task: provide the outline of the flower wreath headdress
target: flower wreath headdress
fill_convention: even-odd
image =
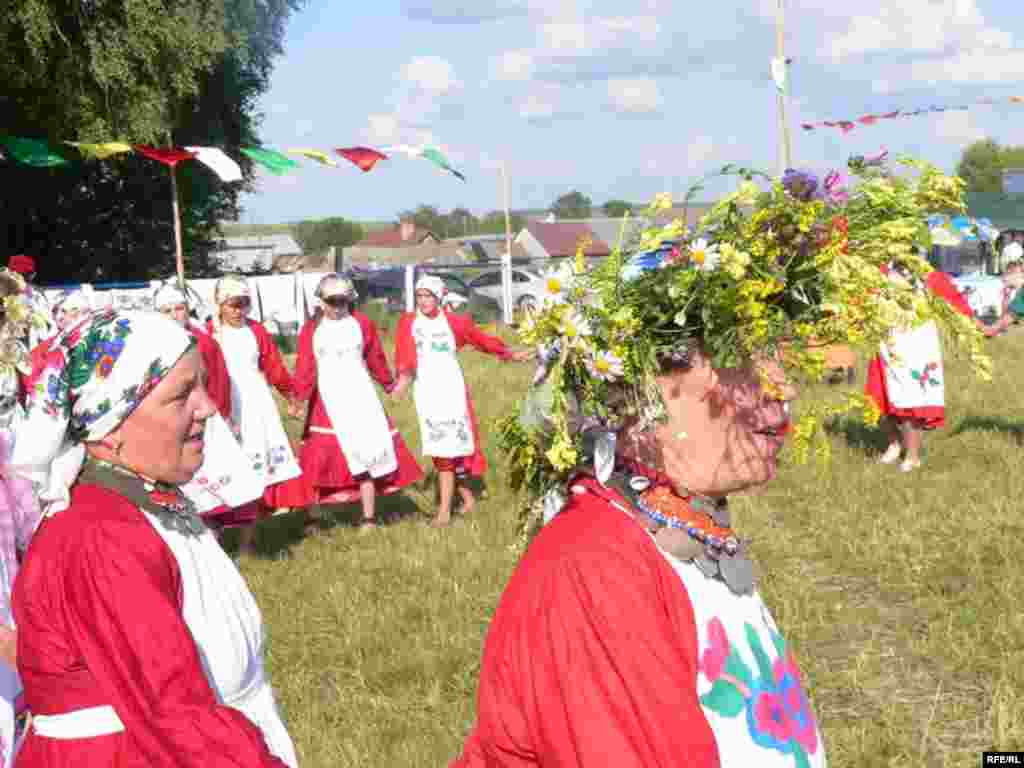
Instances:
[[[963,211],[963,182],[926,163],[901,157],[896,173],[880,157],[867,162],[858,157],[848,165],[855,184],[835,170],[822,179],[794,169],[778,180],[745,168],[727,166],[714,175],[738,175],[739,189],[716,203],[701,219],[695,234],[680,219],[657,223],[673,203],[665,194],[657,197],[647,213],[657,222],[594,269],[588,269],[580,251],[571,267],[551,276],[543,305],[519,328],[522,341],[538,346],[540,365],[527,399],[498,425],[511,465],[511,483],[530,495],[524,533],[527,537],[541,517],[540,499],[561,488],[573,473],[608,460],[608,440],[629,419],[644,427],[664,419],[665,411],[655,377],[669,365],[686,365],[693,348],[699,348],[718,369],[742,365],[766,355],[779,355],[790,378],[803,384],[822,380],[826,372],[824,346],[841,344],[873,354],[893,331],[934,319],[946,333],[954,352],[968,356],[980,378],[990,377],[991,362],[981,349],[981,332],[939,298],[885,278],[882,266],[897,263],[921,280],[933,269],[922,256],[932,245],[926,217],[934,211]],[[821,460],[830,456],[822,425],[825,418],[858,409],[869,423],[877,421],[878,411],[870,400],[853,393],[838,403],[805,407],[792,432],[795,459],[805,462],[812,447]],[[686,196],[686,205],[702,187],[699,183]],[[754,179],[769,181],[765,190]]]
[[[31,370],[28,347],[31,329],[46,329],[48,320],[32,301],[24,276],[5,268],[0,270],[0,303],[2,310],[0,317],[0,375],[12,375],[17,372],[28,374]]]

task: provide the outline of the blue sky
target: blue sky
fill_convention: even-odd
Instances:
[[[643,202],[662,190],[681,195],[693,180],[729,161],[777,172],[779,165],[776,95],[768,64],[775,52],[775,0],[636,0],[632,3],[564,0],[311,0],[289,23],[284,56],[278,60],[270,89],[262,100],[264,143],[277,148],[434,143],[467,176],[467,183],[437,172],[429,162],[396,156],[365,174],[345,162],[335,169],[309,162],[285,177],[259,175],[259,193],[243,197],[244,223],[273,223],[331,216],[382,221],[424,202],[446,210],[460,205],[479,213],[501,207],[500,163],[508,162],[512,207],[543,207],[575,187],[599,204],[614,197]],[[849,155],[887,150],[920,156],[952,171],[963,145],[987,135],[1003,143],[1024,144],[1024,106],[1005,103],[1010,95],[1024,96],[1024,16],[1016,0],[786,0],[786,54],[792,58],[789,115],[795,165],[820,169],[843,164]],[[836,129],[801,131],[800,122],[855,118],[863,113],[969,102],[987,97],[1004,100],[1003,105],[889,121],[843,135]]]

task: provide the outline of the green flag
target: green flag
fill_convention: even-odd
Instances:
[[[439,150],[429,147],[422,150],[422,157],[430,160],[444,170],[452,174],[465,182],[465,177],[459,172],[452,167],[446,158]]]
[[[294,168],[299,167],[298,163],[284,155],[276,151],[263,148],[247,147],[241,147],[240,151],[257,163],[275,175],[282,175]]]
[[[45,141],[17,137],[3,136],[0,140],[0,144],[5,148],[10,156],[22,164],[38,167],[54,167],[68,164],[67,159],[53,151]]]

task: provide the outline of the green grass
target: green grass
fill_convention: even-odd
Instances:
[[[740,532],[754,539],[753,551],[763,571],[762,590],[785,636],[795,648],[822,727],[831,766],[838,768],[917,765],[976,766],[984,749],[1024,749],[1024,518],[1019,500],[1024,498],[1024,387],[1024,330],[988,342],[996,364],[993,383],[976,383],[961,364],[947,364],[947,428],[927,436],[925,469],[907,476],[873,461],[881,445],[876,431],[840,424],[833,431],[834,462],[826,471],[810,466],[785,466],[779,479],[758,494],[738,497],[733,508]],[[515,497],[504,484],[501,458],[491,438],[486,438],[491,469],[486,479],[487,495],[469,520],[440,533],[422,526],[434,507],[433,475],[410,493],[385,499],[380,508],[391,524],[362,536],[349,525],[358,514],[353,506],[333,509],[334,522],[319,538],[303,541],[293,515],[272,519],[260,530],[263,557],[243,561],[242,568],[265,614],[272,679],[304,766],[443,766],[456,754],[472,720],[479,658],[489,618],[514,565]],[[461,358],[485,428],[522,394],[531,372],[529,366],[502,365],[469,350]],[[417,456],[420,444],[411,399],[385,403]]]

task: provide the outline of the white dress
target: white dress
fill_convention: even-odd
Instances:
[[[771,615],[757,591],[746,595],[735,595],[721,580],[709,578],[691,561],[682,561],[659,549],[684,584],[694,612],[700,650],[697,683],[701,706],[716,739],[722,768],[827,768],[824,743],[802,685],[799,671]]]
[[[241,575],[215,538],[208,530],[199,535],[188,535],[167,528],[147,512],[147,518],[170,549],[178,564],[182,582],[184,619],[197,646],[206,677],[219,701],[240,711],[261,730],[270,750],[290,766],[297,766],[297,760],[293,744],[277,709],[272,690],[263,668],[263,629],[260,611]]]
[[[467,399],[466,386],[457,356],[457,346],[454,334],[443,312],[439,312],[434,318],[429,318],[418,312],[411,326],[417,357],[413,394],[419,420],[423,455],[440,458],[457,458],[474,455],[475,446]]]
[[[259,346],[255,335],[248,327],[234,328],[223,324],[218,337],[232,384],[232,420],[240,427],[242,448],[252,463],[252,467],[262,478],[265,487],[298,477],[302,471],[293,453],[269,385],[259,366]]]
[[[318,391],[351,475],[355,477],[367,473],[374,478],[385,477],[397,471],[398,465],[391,428],[363,356],[364,341],[361,327],[354,316],[333,320],[324,316],[314,334],[313,347],[316,360]],[[310,427],[316,432],[324,428]]]

